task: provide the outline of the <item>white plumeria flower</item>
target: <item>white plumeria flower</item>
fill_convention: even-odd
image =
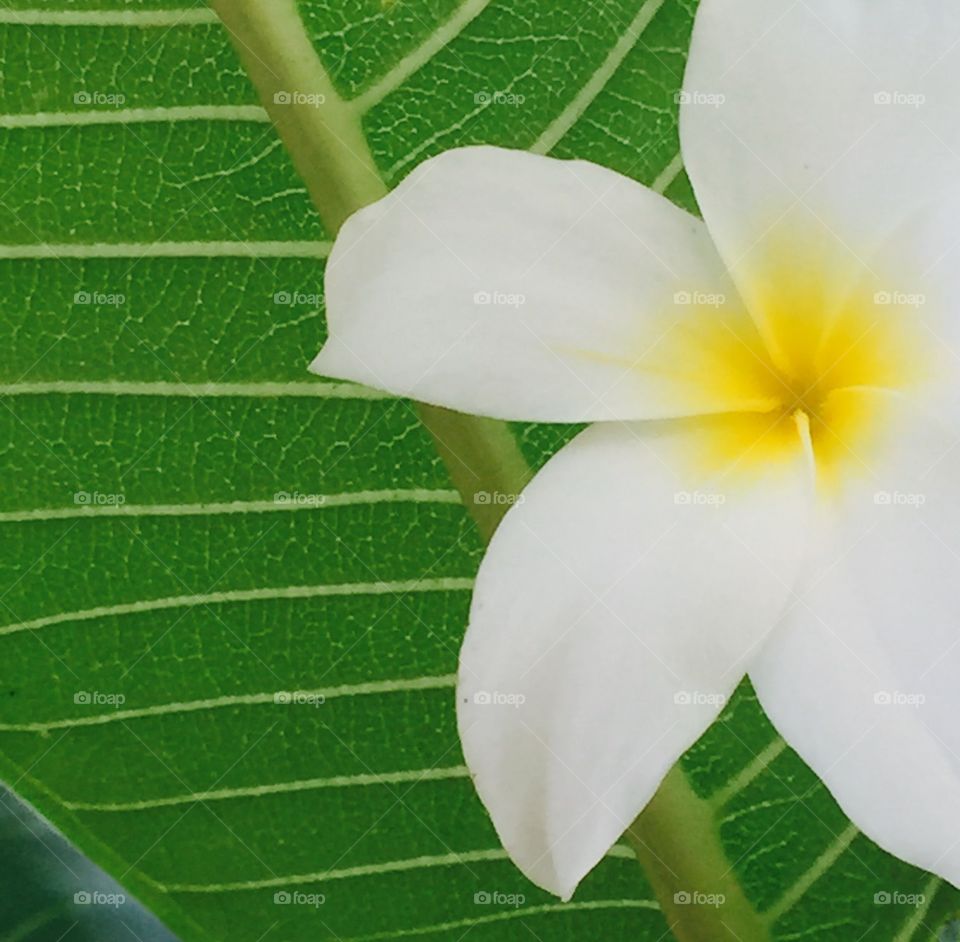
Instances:
[[[699,737],[747,673],[769,717],[864,832],[890,851],[960,885],[960,263],[960,201],[951,190],[960,175],[960,4],[942,0],[702,0],[680,104],[683,158],[704,216],[702,223],[647,188],[599,166],[486,147],[453,150],[420,166],[388,197],[352,217],[336,242],[327,274],[331,337],[312,368],[438,405],[509,420],[595,423],[546,464],[501,523],[479,572],[461,664],[458,717],[465,754],[505,848],[534,882],[566,898],[640,812],[674,762]]]

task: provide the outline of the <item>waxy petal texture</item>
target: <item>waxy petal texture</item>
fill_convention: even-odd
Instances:
[[[710,232],[748,302],[755,303],[756,269],[764,266],[770,251],[815,251],[821,263],[857,270],[876,245],[955,182],[960,133],[956,103],[960,89],[960,6],[948,0],[925,0],[911,5],[895,0],[704,0],[698,12],[684,85],[686,102],[681,109],[681,134],[685,163]]]
[[[421,165],[386,198],[350,217],[337,241],[325,276],[331,337],[311,367],[315,372],[354,380],[437,405],[497,418],[565,422],[672,417],[756,407],[756,383],[750,373],[726,371],[708,388],[700,381],[704,371],[716,374],[724,346],[750,347],[753,331],[702,223],[636,182],[591,163],[552,159],[504,149],[481,147],[450,151]]]
[[[764,708],[787,741],[816,772],[851,819],[868,836],[895,855],[960,885],[960,654],[960,459],[955,444],[960,436],[930,422],[912,410],[896,415],[897,440],[882,458],[868,457],[860,478],[822,509],[813,564],[800,586],[784,621],[749,672]]]
[[[461,664],[458,698],[461,739],[478,790],[511,857],[534,882],[566,898],[644,807],[672,765],[714,719],[787,603],[803,553],[812,492],[809,458],[797,434],[794,448],[758,480],[744,481],[734,469],[707,469],[702,452],[738,423],[762,430],[763,419],[711,419],[626,426],[597,425],[583,433],[547,464],[503,520],[480,569]]]

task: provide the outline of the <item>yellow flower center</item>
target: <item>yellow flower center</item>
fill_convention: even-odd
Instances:
[[[928,378],[932,367],[931,337],[920,325],[924,298],[878,284],[874,276],[865,277],[823,261],[805,264],[781,252],[776,260],[757,267],[744,295],[753,317],[729,308],[700,311],[682,326],[676,349],[694,344],[686,383],[698,385],[701,398],[706,385],[722,401],[743,403],[742,413],[707,423],[710,443],[701,458],[714,468],[761,472],[773,461],[795,459],[799,439],[814,459],[818,486],[831,487],[850,474],[868,473],[878,447],[884,445],[897,395]]]

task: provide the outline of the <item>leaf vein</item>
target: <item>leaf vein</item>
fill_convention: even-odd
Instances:
[[[294,599],[322,597],[397,594],[442,591],[471,591],[474,579],[461,577],[446,577],[403,581],[285,586],[234,590],[140,600],[133,602],[99,606],[89,609],[57,613],[0,627],[0,636],[38,630],[57,624],[167,609],[226,603],[239,603],[277,599]]]
[[[268,704],[287,709],[301,700],[311,698],[318,703],[339,698],[453,688],[456,684],[456,675],[438,675],[396,680],[372,681],[314,690],[272,691],[253,694],[230,695],[214,698],[158,704],[147,707],[117,710],[110,713],[24,724],[0,724],[0,732],[27,732],[46,733],[55,730],[103,725],[137,719],[180,714],[235,707],[264,705]]]

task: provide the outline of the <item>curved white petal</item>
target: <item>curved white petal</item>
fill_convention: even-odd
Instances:
[[[707,468],[721,435],[763,434],[762,420],[725,418],[590,428],[566,447],[540,472],[497,530],[478,576],[468,632],[462,652],[458,695],[460,736],[478,790],[510,855],[531,880],[565,899],[644,807],[673,763],[711,723],[785,605],[802,555],[812,484],[807,454],[797,435],[780,459],[767,464],[759,480]]]
[[[816,562],[791,610],[749,671],[762,704],[779,731],[821,778],[852,821],[873,840],[897,856],[960,885],[960,577],[960,435],[923,421],[915,414],[903,414],[896,459],[871,463],[858,487],[846,489],[826,511],[819,532]]]
[[[354,215],[344,226],[328,263],[326,281],[330,339],[311,367],[315,372],[354,380],[438,405],[499,418],[552,421],[658,418],[754,407],[758,373],[753,356],[738,355],[747,368],[732,368],[723,350],[754,345],[753,329],[727,281],[724,269],[701,222],[635,182],[591,163],[558,160],[505,149],[478,147],[450,151],[422,164],[384,199]],[[707,390],[701,380],[705,372],[715,378]]]
[[[960,147],[960,7],[951,0],[929,0],[911,4],[898,0],[704,0],[699,7],[685,82],[686,102],[682,107],[681,128],[684,159],[710,232],[750,302],[757,265],[767,265],[769,255],[801,251],[825,264],[857,264],[891,230],[954,183]]]

